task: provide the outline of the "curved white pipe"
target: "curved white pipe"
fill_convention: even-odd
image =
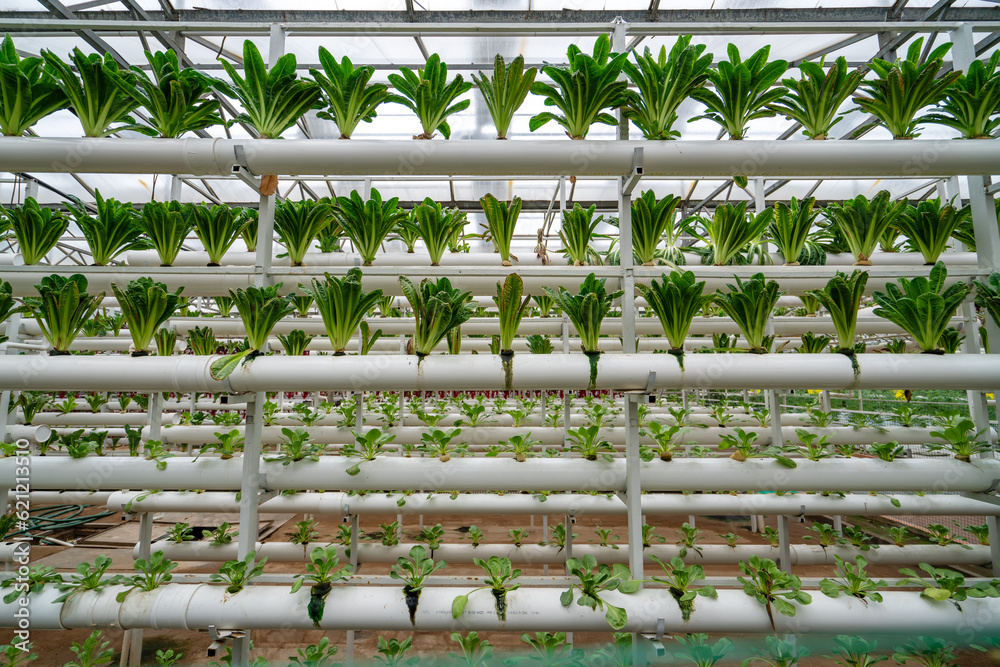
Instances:
[[[621,176],[632,172],[636,149],[642,149],[644,175],[688,177],[732,176],[734,172],[757,176],[881,176],[898,173],[914,177],[999,173],[1000,159],[989,141],[892,141],[884,140],[807,142],[741,141],[674,141],[668,142],[597,140],[571,142],[563,140],[506,141],[462,140],[423,142],[388,140],[379,141],[212,139],[32,138],[5,137],[0,171],[55,173],[171,173],[229,177],[236,162],[236,146],[242,146],[250,172],[257,174],[302,175],[395,175],[399,174],[564,175],[569,169],[575,175]]]
[[[319,460],[287,465],[268,460],[261,463],[261,488],[276,490],[339,490],[408,489],[419,495],[443,490],[474,491],[613,491],[625,488],[625,459],[618,458],[610,462],[575,459],[530,459],[522,464],[511,459],[458,458],[445,463],[429,458],[382,457],[361,464],[358,476],[348,476],[345,470],[358,460],[341,457],[323,457]],[[800,460],[794,469],[785,468],[773,460],[753,459],[743,462],[727,459],[676,459],[670,463],[656,460],[640,465],[642,488],[647,491],[714,491],[755,490],[804,491],[916,491],[987,492],[1000,476],[1000,459],[978,459],[970,463],[949,459],[899,460],[889,463],[875,459],[826,459],[819,461]],[[34,457],[32,463],[32,489],[115,490],[124,488],[234,490],[241,488],[242,459],[176,457],[168,459],[166,469],[158,470],[154,462],[139,458],[97,457],[74,459],[62,457]],[[13,483],[14,461],[0,458],[0,485]]]
[[[202,629],[208,628],[253,630],[274,628],[314,630],[306,611],[311,592],[306,588],[292,595],[286,586],[252,585],[237,594],[226,594],[224,586],[168,584],[149,592],[131,592],[121,604],[114,600],[123,587],[113,585],[99,592],[80,592],[61,604],[51,602],[61,593],[51,584],[30,597],[31,629],[105,628]],[[507,622],[497,620],[492,596],[485,592],[471,596],[463,616],[456,622],[449,613],[455,597],[469,593],[473,586],[424,588],[412,624],[399,586],[338,586],[329,594],[320,630],[446,631],[460,627],[464,630],[521,632],[538,630],[540,620],[548,631],[609,632],[604,614],[576,604],[563,607],[559,600],[565,580],[559,579],[553,588],[523,588],[507,593]],[[774,624],[778,633],[871,634],[939,634],[942,630],[964,627],[974,618],[980,631],[989,634],[1000,631],[1000,599],[966,599],[959,610],[953,603],[929,601],[916,592],[884,591],[882,603],[867,603],[844,596],[832,600],[813,590],[812,604],[799,606],[793,619],[774,613]],[[664,620],[664,632],[771,633],[771,622],[765,608],[740,590],[719,590],[717,599],[699,598],[689,621],[683,622],[677,604],[664,588],[647,588],[633,594],[605,593],[607,601],[628,610],[627,632],[656,633],[659,618]],[[17,627],[16,604],[0,607],[0,627]]]
[[[591,361],[583,354],[555,354],[551,355],[514,355],[509,376],[497,355],[433,355],[420,361],[416,356],[260,357],[237,368],[230,377],[222,381],[211,378],[210,366],[217,356],[139,357],[70,356],[66,357],[0,356],[0,390],[40,390],[153,391],[235,393],[262,391],[433,391],[577,389],[590,385]],[[597,363],[594,389],[622,391],[651,391],[661,389],[864,389],[933,388],[994,391],[1000,377],[1000,359],[995,355],[910,355],[858,354],[856,374],[849,359],[842,355],[812,355],[806,360],[793,354],[689,354],[684,356],[684,370],[672,355],[619,355],[604,355]]]
[[[809,515],[983,515],[1000,516],[1000,506],[955,494],[896,495],[856,493],[843,496],[793,493],[781,495],[766,493],[744,494],[647,494],[641,497],[642,514],[653,516],[764,515],[804,516]],[[260,505],[261,513],[319,514],[336,516],[409,514],[440,515],[536,515],[613,516],[625,514],[625,503],[616,495],[552,494],[541,500],[529,494],[460,494],[453,499],[449,493],[410,495],[402,507],[397,505],[399,495],[371,493],[362,496],[333,491],[322,493],[302,493],[271,498]],[[240,508],[234,492],[160,492],[151,494],[137,490],[93,494],[95,500],[86,504],[104,504],[113,511],[152,512],[236,512]],[[50,502],[84,502],[85,496],[78,500],[55,499]]]

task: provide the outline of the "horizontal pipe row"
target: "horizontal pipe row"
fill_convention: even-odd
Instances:
[[[790,516],[823,515],[874,516],[887,515],[1000,516],[1000,505],[957,494],[858,494],[832,495],[793,493],[782,495],[767,493],[735,494],[645,494],[641,498],[641,511],[646,516],[669,516],[781,515]],[[403,506],[398,505],[399,495],[379,493],[360,495],[329,491],[322,493],[302,493],[276,496],[260,504],[260,513],[318,514],[327,516],[417,514],[432,516],[514,515],[593,516],[617,516],[625,513],[625,503],[617,495],[553,494],[542,498],[526,494],[460,494],[453,498],[448,493],[410,495]],[[233,492],[169,492],[114,491],[109,493],[94,493],[89,500],[85,495],[32,492],[32,501],[45,501],[55,504],[69,503],[104,504],[111,511],[152,512],[238,512],[239,505]]]
[[[637,149],[641,150],[641,165],[645,176],[730,177],[734,174],[761,177],[846,177],[898,175],[921,177],[1000,173],[1000,156],[990,141],[897,141],[885,140],[806,142],[742,141],[675,141],[667,142],[594,140],[573,142],[556,140],[509,141],[461,140],[439,142],[340,140],[281,141],[242,139],[132,139],[5,137],[0,162],[0,171],[51,173],[161,173],[203,176],[230,176],[239,164],[236,147],[242,147],[250,173],[305,176],[431,174],[521,175],[556,176],[567,174],[618,177],[632,173]]]
[[[673,355],[625,354],[601,357],[594,366],[584,354],[515,355],[506,371],[498,355],[435,355],[420,360],[417,356],[259,357],[238,367],[225,381],[212,378],[209,367],[218,356],[130,357],[96,356],[0,356],[0,390],[86,391],[151,391],[234,393],[265,391],[408,391],[573,390],[584,388],[630,392],[687,389],[952,389],[993,391],[1000,382],[1000,355],[914,355],[862,354],[856,357],[856,371],[851,359],[842,355],[793,355],[789,354],[737,355],[688,354],[683,359],[684,369]]]
[[[275,460],[261,462],[260,487],[273,490],[412,490],[417,494],[441,491],[619,491],[625,486],[625,459],[589,461],[582,459],[530,459],[520,464],[512,459],[461,458],[445,462],[430,458],[383,457],[360,463],[360,473],[351,477],[346,470],[360,460],[343,457],[323,457],[318,461],[306,461],[285,465]],[[949,459],[915,459],[886,462],[875,459],[826,459],[818,461],[799,460],[796,468],[788,469],[771,459],[751,459],[743,462],[727,459],[676,459],[670,463],[657,460],[640,464],[641,485],[645,491],[723,491],[746,490],[798,491],[942,491],[983,493],[993,488],[1000,477],[1000,459],[977,459],[970,463]],[[35,456],[31,462],[31,487],[40,490],[116,490],[125,488],[164,489],[239,490],[242,480],[242,459],[168,458],[162,471],[155,462],[133,457],[88,457],[80,459]],[[0,486],[14,487],[15,459],[0,459]]]
[[[121,604],[114,600],[123,586],[110,586],[99,592],[81,592],[61,604],[51,602],[61,594],[52,584],[30,596],[30,621],[32,630],[86,628],[139,628],[195,630],[208,628],[253,630],[276,628],[310,630],[315,628],[306,611],[311,597],[307,586],[293,595],[286,586],[251,586],[236,594],[227,594],[224,586],[168,584],[149,592],[132,591]],[[561,588],[523,588],[507,593],[507,621],[497,619],[493,597],[486,590],[471,596],[463,614],[456,622],[450,614],[453,598],[469,593],[472,587],[428,587],[422,591],[413,624],[400,587],[368,586],[335,586],[326,600],[326,609],[318,628],[325,630],[464,631],[536,631],[542,624],[549,631],[606,632],[610,630],[603,613],[574,603],[564,607],[560,602]],[[916,592],[883,592],[883,603],[870,603],[844,595],[832,600],[814,590],[812,604],[799,606],[795,618],[773,614],[777,633],[937,635],[976,622],[976,628],[987,635],[1000,632],[1000,599],[968,599],[959,605],[928,600]],[[690,621],[683,621],[676,602],[667,590],[646,588],[628,596],[615,591],[602,594],[608,602],[628,610],[627,632],[657,633],[658,618],[666,634],[692,632],[735,633],[772,633],[772,625],[766,608],[739,590],[718,590],[718,599],[698,598]],[[0,606],[0,627],[17,627],[18,604]]]
[[[254,283],[256,273],[254,267],[213,267],[180,269],[132,267],[23,266],[5,269],[4,280],[11,284],[14,297],[38,296],[34,287],[43,277],[53,273],[86,275],[90,293],[111,292],[111,283],[122,285],[142,275],[163,283],[171,290],[184,287],[184,296],[216,296],[228,294],[230,289],[244,288]],[[497,282],[516,272],[523,280],[525,294],[542,294],[542,286],[556,289],[563,287],[575,293],[588,274],[607,279],[606,288],[610,291],[621,288],[621,269],[614,266],[579,267],[562,265],[552,265],[543,267],[415,267],[406,274],[415,282],[427,278],[449,277],[453,285],[476,296],[495,295]],[[822,289],[842,266],[691,266],[698,279],[706,281],[706,291],[727,290],[736,275],[743,279],[762,272],[768,280],[778,280],[782,291],[789,295],[800,295],[811,289]],[[299,283],[308,284],[312,278],[323,278],[324,273],[343,274],[344,268],[318,267],[276,268],[267,273],[272,282],[283,284],[278,293],[300,293]],[[897,278],[928,275],[930,266],[908,266],[866,267],[869,274],[867,292],[884,291],[887,283],[895,283]],[[374,266],[363,268],[363,289],[368,290],[381,289],[385,295],[398,296],[402,294],[398,281],[399,267],[380,267],[377,257]],[[975,278],[985,278],[989,271],[962,265],[949,269],[946,285]],[[664,267],[634,267],[635,283],[647,285],[651,279],[660,280]]]
[[[863,551],[853,547],[794,544],[789,546],[791,566],[836,565],[836,555],[851,563],[861,554],[870,564],[888,566],[914,566],[924,562],[934,565],[973,566],[988,564],[990,560],[990,548],[986,546],[965,547],[961,545],[909,545],[901,547],[889,545]],[[433,558],[452,564],[472,564],[474,559],[487,559],[493,556],[510,559],[514,565],[562,564],[570,556],[566,548],[553,545],[528,544],[518,547],[511,544],[483,544],[476,546],[465,544],[443,544],[433,550]],[[670,545],[653,545],[642,550],[645,563],[654,563],[653,556],[666,563],[675,557],[684,557],[687,564],[710,565],[733,565],[754,556],[775,559],[779,558],[779,548],[766,545],[751,545],[699,544],[697,549]],[[237,558],[237,543],[214,545],[208,542],[173,543],[162,540],[152,543],[152,551],[162,551],[167,558],[176,561],[226,562]],[[289,542],[268,542],[256,544],[257,557],[273,562],[310,562],[309,554],[316,548],[328,548],[329,543],[296,544]],[[395,564],[400,557],[405,558],[414,544],[384,545],[361,542],[358,546],[358,563]],[[620,544],[615,547],[574,543],[571,548],[572,557],[579,558],[589,555],[596,557],[599,563],[629,564],[628,544]],[[338,556],[343,562],[350,561],[344,546],[337,547]],[[138,544],[133,551],[133,558],[141,557]]]

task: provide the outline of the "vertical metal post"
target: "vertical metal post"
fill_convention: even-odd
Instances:
[[[782,447],[784,443],[782,427],[782,422],[781,407],[776,390],[768,390],[767,394],[769,398],[770,406],[770,420],[772,440],[772,444],[778,447]]]
[[[625,475],[625,498],[627,514],[627,527],[629,558],[629,566],[634,579],[643,579],[642,521],[640,471],[638,412],[638,402],[644,396],[629,393],[625,395],[625,456],[626,460]]]
[[[627,47],[627,35],[628,23],[620,16],[615,18],[613,22],[612,41],[612,50],[616,53],[624,53]],[[623,117],[621,109],[616,109],[615,114],[618,119],[617,134],[617,140],[629,140],[629,123],[628,119]],[[619,80],[626,80],[626,76],[623,71],[619,76]]]
[[[779,542],[779,568],[784,572],[791,573],[790,541],[788,523],[788,517],[783,515],[777,515],[777,526]]]
[[[255,392],[247,404],[242,479],[239,505],[240,509],[238,548],[237,558],[243,560],[256,549],[258,534],[258,504],[262,429],[263,421],[263,405],[266,400],[266,392]],[[233,667],[248,667],[250,658],[251,632],[247,630],[245,636],[233,641]]]
[[[5,390],[0,395],[0,442],[4,442],[6,438],[8,422],[10,418],[9,411],[12,394],[10,390]],[[18,342],[20,337],[21,313],[15,313],[8,318],[6,332],[10,342]],[[5,351],[5,355],[15,355],[19,351],[8,346]]]
[[[261,194],[258,218],[258,239],[256,251],[256,268],[258,272],[255,282],[256,286],[263,286],[270,283],[269,275],[272,265],[272,250],[274,230],[274,219],[275,199],[274,195],[266,196]]]
[[[571,393],[568,389],[563,391],[563,446],[565,447],[568,441],[568,431],[571,425]],[[562,315],[561,333],[562,331],[562,346],[564,354],[569,354],[569,321],[565,311]]]
[[[988,532],[990,542],[990,546],[992,569],[992,575],[995,577],[1000,577],[1000,517],[994,516],[987,516]]]

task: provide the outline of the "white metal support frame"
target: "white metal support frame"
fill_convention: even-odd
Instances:
[[[260,490],[261,434],[263,423],[263,406],[266,399],[266,392],[255,392],[247,405],[245,438],[240,499],[240,514],[237,558],[243,560],[255,549],[258,535],[258,508]],[[233,665],[244,667],[249,666],[251,638],[248,630],[244,636],[233,640]]]

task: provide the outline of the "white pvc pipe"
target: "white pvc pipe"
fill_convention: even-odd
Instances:
[[[940,443],[942,439],[930,436],[931,428],[914,428],[892,427],[884,431],[873,428],[855,428],[847,427],[825,428],[794,426],[782,426],[782,432],[785,443],[800,444],[796,429],[827,436],[829,445],[869,445],[873,442],[897,441],[901,444]],[[531,438],[544,446],[563,445],[566,431],[561,427],[527,427],[464,426],[455,441],[481,446],[496,445],[516,435],[524,435],[530,430]],[[237,430],[243,435],[246,426],[225,427],[207,424],[198,426],[171,426],[163,430],[161,441],[172,443],[206,444],[219,442],[216,433]],[[355,442],[354,429],[331,426],[313,426],[308,429],[311,442],[322,444],[346,444]],[[719,443],[722,436],[734,433],[734,428],[707,427],[692,429],[676,439],[682,444],[714,445]],[[428,432],[427,426],[381,427],[382,433],[396,436],[391,445],[408,444],[420,444],[422,435]],[[281,430],[289,426],[263,426],[262,444],[274,444],[286,442]],[[743,426],[744,432],[758,434],[758,445],[772,444],[771,427]],[[600,436],[614,446],[624,444],[625,428],[607,428]],[[648,436],[640,438],[643,444],[653,444],[654,440]],[[148,434],[148,428],[142,432],[145,438]]]
[[[121,604],[114,601],[123,586],[109,586],[102,591],[77,593],[61,605],[51,602],[62,594],[51,584],[31,597],[31,629],[112,628],[194,629],[209,628],[253,630],[275,628],[310,630],[314,627],[305,610],[311,593],[307,588],[291,595],[287,586],[253,585],[235,595],[227,594],[223,585],[168,584],[149,592],[131,592]],[[987,598],[963,600],[961,611],[952,603],[929,601],[916,592],[883,592],[883,603],[866,603],[844,595],[832,600],[813,590],[813,603],[798,607],[795,618],[773,614],[777,633],[870,634],[939,634],[944,630],[968,626],[969,619],[977,619],[977,629],[989,635],[1000,631],[1000,600]],[[469,593],[472,587],[426,587],[421,594],[415,620],[412,624],[399,586],[337,586],[331,591],[320,626],[321,630],[448,631],[457,625],[449,613],[455,597]],[[647,588],[633,594],[605,593],[608,602],[627,609],[629,622],[624,631],[650,633],[657,632],[657,619],[663,619],[665,633],[704,632],[723,633],[771,633],[771,625],[766,608],[739,590],[719,590],[717,599],[699,598],[689,621],[683,623],[676,601],[663,588]],[[560,579],[553,588],[523,588],[507,593],[507,622],[498,622],[492,597],[487,591],[471,596],[463,616],[457,621],[464,630],[521,632],[538,630],[542,625],[549,631],[608,632],[609,628],[603,613],[575,604],[564,606],[559,601],[565,582]],[[16,604],[0,607],[0,627],[17,627]]]
[[[11,268],[3,278],[12,285],[14,297],[37,296],[34,286],[44,276],[54,273],[82,273],[87,276],[89,293],[111,292],[111,283],[123,284],[140,276],[147,276],[166,285],[172,290],[183,286],[185,296],[214,296],[228,294],[230,289],[245,288],[254,282],[252,267],[161,268],[154,270],[141,267],[69,267],[34,266]],[[457,267],[414,267],[406,273],[415,282],[447,276],[456,287],[480,297],[495,294],[497,282],[514,272],[522,278],[525,294],[541,294],[542,286],[556,289],[563,287],[575,293],[590,272],[607,279],[606,288],[610,291],[620,288],[620,270],[614,266],[580,267],[553,264],[546,266],[500,267],[478,266],[463,270]],[[700,280],[706,281],[706,291],[727,290],[736,275],[743,279],[762,272],[768,280],[777,280],[785,294],[798,295],[807,290],[823,288],[839,268],[835,266],[786,267],[782,266],[699,266],[689,266]],[[312,277],[321,278],[330,267],[277,267],[268,273],[275,283],[282,283],[281,294],[301,293],[298,283],[309,283]],[[380,266],[377,257],[374,266],[364,268],[363,286],[365,290],[381,289],[385,295],[400,296],[399,267]],[[928,275],[930,266],[914,265],[909,267],[890,266],[869,268],[868,292],[885,289],[885,285],[900,277]],[[975,267],[959,265],[949,270],[946,285],[982,276],[982,272]],[[656,267],[635,267],[636,283],[647,284],[652,279],[659,280],[664,271]]]
[[[794,544],[790,546],[790,565],[835,565],[835,555],[853,563],[857,555],[862,555],[869,563],[887,566],[914,565],[925,562],[935,565],[982,565],[990,562],[989,546],[966,548],[961,545],[909,545],[902,547],[886,545],[864,551],[848,546],[823,547],[818,545]],[[527,544],[517,548],[512,544],[485,543],[475,547],[471,543],[459,544],[443,544],[434,551],[434,558],[452,564],[471,564],[475,558],[487,559],[493,556],[510,559],[515,565],[564,563],[568,556],[565,549],[552,545]],[[780,549],[767,545],[751,545],[699,544],[699,551],[687,548],[686,563],[704,565],[732,565],[756,555],[764,558],[777,559]],[[169,560],[223,562],[237,558],[237,544],[213,545],[208,542],[173,543],[162,540],[152,544],[153,551],[162,551]],[[310,562],[309,554],[316,548],[327,548],[330,543],[313,543],[302,545],[286,542],[257,543],[257,556],[272,562]],[[358,563],[393,564],[401,557],[405,558],[414,544],[401,544],[390,547],[371,543],[358,544]],[[605,564],[619,563],[628,565],[628,544],[618,544],[618,549],[591,544],[573,544],[573,557],[580,558],[588,554]],[[653,563],[653,555],[665,563],[681,555],[682,547],[675,545],[654,545],[643,550],[644,562]],[[349,559],[344,546],[336,549],[340,559]],[[133,558],[140,558],[140,544],[133,548]]]
[[[474,491],[612,491],[624,488],[624,459],[589,461],[581,459],[530,459],[522,464],[511,459],[459,458],[444,463],[430,458],[381,457],[361,464],[359,474],[351,477],[345,472],[357,459],[330,456],[286,466],[277,461],[261,463],[261,487],[274,490],[335,490],[410,489],[417,494],[445,490]],[[797,468],[789,469],[770,459],[753,459],[743,462],[727,459],[676,459],[670,463],[656,460],[641,465],[642,488],[647,491],[714,491],[755,490],[803,491],[916,491],[987,492],[1000,476],[1000,459],[977,459],[970,463],[949,459],[898,460],[890,463],[875,459],[826,459],[819,461],[799,460]],[[230,490],[240,489],[242,461],[239,457],[229,459],[176,457],[168,459],[165,470],[158,470],[153,462],[139,458],[103,457],[71,458],[34,457],[32,461],[32,489],[113,490],[124,488]],[[11,485],[14,478],[14,460],[0,458],[0,485]]]
[[[1000,505],[953,494],[897,495],[856,493],[843,496],[793,493],[782,495],[767,493],[735,494],[647,494],[641,500],[643,514],[652,516],[723,515],[887,515],[1000,516]],[[410,495],[402,507],[397,505],[399,495],[371,493],[362,496],[330,491],[323,493],[302,493],[271,498],[260,505],[260,513],[316,514],[333,516],[398,514],[451,515],[532,515],[617,516],[625,513],[625,504],[616,495],[551,494],[543,501],[529,494],[460,494],[454,498],[448,493]],[[132,512],[237,512],[238,506],[234,492],[160,492],[152,494],[138,491],[118,491],[109,493],[94,493],[94,504],[105,504],[110,511],[123,511],[128,506]],[[51,502],[84,502],[85,496],[75,500],[54,498]]]
[[[148,415],[144,412],[74,412],[66,414],[55,412],[48,412],[36,413],[33,419],[34,424],[66,427],[72,426],[112,427],[131,426],[143,426],[148,424]],[[180,422],[180,414],[164,412],[161,417],[163,425],[176,424]]]
[[[51,427],[43,424],[37,425],[23,425],[9,424],[6,429],[6,437],[9,442],[15,442],[18,440],[25,439],[34,444],[36,444],[47,441],[51,435],[52,431]]]
[[[237,368],[226,381],[212,379],[209,368],[216,356],[141,357],[81,356],[58,357],[16,356],[0,357],[0,390],[40,390],[153,391],[233,393],[260,391],[435,391],[576,389],[589,386],[591,371],[590,360],[584,354],[514,355],[508,377],[497,355],[435,355],[419,361],[416,356],[260,357]],[[621,391],[652,391],[660,389],[866,389],[931,388],[993,391],[1000,375],[1000,358],[995,355],[912,355],[858,354],[858,374],[844,355],[811,355],[808,360],[793,354],[686,354],[683,371],[672,355],[618,355],[605,355],[598,361],[594,389]]]
[[[459,140],[429,142],[338,140],[280,141],[244,139],[130,139],[5,137],[0,162],[0,172],[171,173],[229,177],[236,162],[235,146],[242,146],[251,173],[287,175],[395,175],[399,174],[558,175],[567,173],[616,177],[632,172],[636,149],[642,149],[644,175],[690,177],[730,176],[740,172],[760,177],[869,176],[900,174],[917,177],[999,173],[1000,157],[989,141],[893,141],[883,140],[806,142],[802,141],[677,141],[665,142],[597,140],[580,141],[552,140],[509,141]]]

